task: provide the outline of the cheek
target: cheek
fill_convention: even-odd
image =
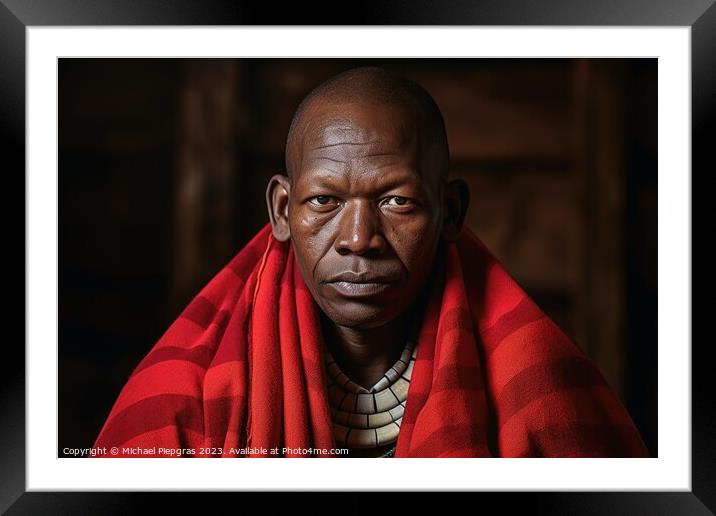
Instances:
[[[301,238],[309,238],[317,240],[325,240],[327,235],[335,224],[337,217],[333,216],[331,212],[327,213],[321,213],[313,210],[302,205],[292,207],[289,217],[289,223],[291,227],[291,231]]]
[[[318,215],[308,210],[299,209],[294,212],[290,218],[291,235],[294,242],[294,251],[301,267],[304,272],[312,275],[315,269],[316,264],[325,253],[326,249],[331,244],[329,228],[325,220],[325,216]]]
[[[292,214],[294,215],[291,219],[292,232],[293,230],[303,238],[314,237],[318,234],[320,225],[319,216],[305,209],[299,208]]]
[[[437,240],[438,232],[437,228],[428,217],[397,224],[389,224],[390,234],[389,238],[394,249],[406,268],[412,272],[424,269],[429,269],[431,259]]]

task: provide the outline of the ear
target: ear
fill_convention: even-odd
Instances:
[[[291,185],[289,179],[286,175],[278,174],[271,177],[266,192],[266,200],[273,236],[279,241],[284,242],[290,239],[290,228],[289,224],[288,213]]]
[[[451,242],[456,240],[462,229],[469,204],[470,198],[469,188],[464,180],[460,179],[456,179],[445,184],[444,188],[443,207],[444,212],[443,225],[443,236],[446,241]]]

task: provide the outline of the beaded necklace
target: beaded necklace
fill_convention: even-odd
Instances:
[[[373,448],[396,443],[407,400],[407,395],[415,359],[417,348],[411,339],[406,345],[400,357],[390,369],[369,389],[364,388],[351,380],[340,368],[327,350],[325,356],[328,380],[328,398],[334,424],[334,434],[337,444],[352,448]],[[390,457],[396,452],[394,447],[380,457]]]

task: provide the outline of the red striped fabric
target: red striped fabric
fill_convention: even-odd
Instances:
[[[268,224],[195,298],[130,375],[96,441],[95,447],[117,448],[116,457],[138,456],[134,449],[143,448],[142,456],[173,456],[178,449],[188,456],[260,457],[277,448],[280,456],[306,457],[300,450],[336,448],[327,396],[318,309],[300,275],[290,244],[275,241]],[[584,353],[539,309],[467,228],[456,243],[447,245],[441,272],[430,291],[418,340],[418,350],[395,457],[643,457],[649,454],[626,410]]]

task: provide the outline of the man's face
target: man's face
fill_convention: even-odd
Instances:
[[[440,235],[441,203],[438,170],[426,170],[431,162],[421,151],[418,125],[406,110],[361,104],[321,105],[312,108],[305,130],[298,141],[288,211],[291,239],[303,279],[323,312],[336,324],[361,329],[376,327],[387,323],[405,311],[424,287],[431,271]]]

